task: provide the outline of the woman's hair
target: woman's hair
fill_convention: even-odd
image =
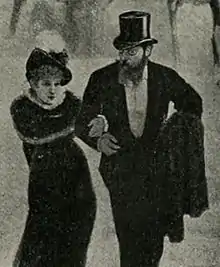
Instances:
[[[42,65],[42,66],[30,72],[28,79],[30,81],[35,84],[40,80],[52,76],[56,77],[60,77],[61,80],[63,77],[63,71],[59,68],[55,66],[49,65]]]

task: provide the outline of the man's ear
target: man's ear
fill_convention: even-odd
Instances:
[[[151,55],[153,47],[153,45],[147,45],[145,51],[145,56],[148,57]]]

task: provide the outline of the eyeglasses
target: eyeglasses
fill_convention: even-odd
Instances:
[[[119,50],[119,55],[125,55],[134,56],[138,53],[138,49],[135,47],[136,48],[124,49]]]

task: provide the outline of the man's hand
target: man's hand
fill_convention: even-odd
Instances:
[[[98,137],[102,136],[102,135],[104,132],[106,124],[105,126],[105,120],[101,117],[97,117],[93,119],[92,119],[88,125],[88,126],[92,128],[90,129],[89,133],[89,137]]]
[[[120,148],[121,147],[117,145],[118,142],[114,136],[109,133],[105,133],[99,138],[97,146],[98,150],[108,156],[110,156],[116,153]]]

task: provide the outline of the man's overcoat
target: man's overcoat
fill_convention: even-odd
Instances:
[[[89,128],[88,125],[91,120],[99,114],[104,115],[108,121],[109,127],[108,131],[117,139],[120,149],[117,153],[109,157],[102,154],[99,168],[100,172],[109,191],[114,214],[114,207],[116,207],[114,216],[122,220],[126,220],[135,227],[140,227],[136,223],[142,219],[150,221],[148,225],[154,226],[158,223],[158,229],[163,229],[164,235],[168,233],[172,233],[172,241],[179,241],[183,238],[182,227],[180,232],[176,224],[174,231],[166,228],[171,226],[164,215],[164,211],[161,207],[161,200],[166,201],[166,197],[170,194],[168,186],[161,188],[166,180],[170,183],[164,172],[159,172],[154,168],[160,165],[156,159],[156,155],[160,155],[160,150],[164,152],[164,148],[159,146],[164,142],[158,142],[158,136],[161,136],[160,132],[167,118],[169,103],[172,101],[176,110],[184,114],[189,114],[200,120],[202,113],[202,100],[198,93],[182,78],[172,69],[150,61],[148,63],[148,101],[145,125],[143,133],[140,138],[136,138],[130,130],[128,114],[124,86],[119,83],[119,63],[116,62],[109,65],[92,73],[84,93],[83,102],[81,110],[76,123],[76,130],[79,136],[83,140],[90,146],[97,149],[97,138],[92,138],[88,137]],[[208,207],[206,180],[204,166],[202,167],[203,173],[200,173],[198,179],[203,181],[198,190],[199,198],[202,204],[198,206],[201,212]],[[167,204],[163,203],[163,209],[169,209],[170,202],[167,198]],[[170,219],[172,215],[169,214]]]

